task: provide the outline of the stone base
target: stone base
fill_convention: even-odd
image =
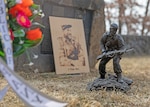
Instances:
[[[102,79],[98,78],[93,81],[94,82],[88,83],[87,88],[87,90],[91,91],[94,90],[99,90],[103,89],[110,90],[119,90],[125,92],[129,90],[130,90],[130,85],[134,82],[132,80],[125,77],[122,77],[123,81],[124,82],[120,83],[117,81],[117,76],[110,74],[108,74],[108,78],[104,79]]]

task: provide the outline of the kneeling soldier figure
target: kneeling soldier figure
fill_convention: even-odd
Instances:
[[[112,24],[111,24],[110,28],[110,32],[108,32],[104,33],[101,39],[100,44],[101,49],[102,53],[105,57],[102,57],[99,65],[99,71],[100,77],[101,79],[105,79],[106,70],[105,72],[106,65],[112,58],[113,60],[113,67],[114,71],[117,76],[117,81],[119,82],[123,82],[121,72],[122,74],[122,72],[119,62],[120,62],[122,53],[116,54],[112,56],[114,57],[110,57],[106,55],[107,52],[117,50],[121,50],[125,49],[125,46],[123,38],[118,34],[116,34],[118,27],[118,25],[114,23]]]

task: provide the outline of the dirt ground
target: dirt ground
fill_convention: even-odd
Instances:
[[[33,86],[42,92],[57,99],[68,103],[68,107],[149,107],[150,103],[150,56],[146,56],[142,57],[123,57],[120,63],[122,67],[123,73],[124,76],[134,80],[132,86],[131,84],[131,89],[127,92],[126,93],[115,91],[107,91],[103,90],[95,91],[90,91],[86,90],[87,84],[97,78],[99,75],[97,70],[98,64],[96,64],[95,69],[92,69],[90,73],[74,75],[57,75],[54,73],[37,73],[29,72],[27,73],[23,72],[19,72],[19,74]],[[0,107],[25,107],[21,100],[16,96],[12,89],[9,89],[6,96],[4,98],[0,103]],[[0,77],[0,89],[2,89],[7,83],[7,81],[2,77]],[[109,73],[113,73],[112,66],[112,61],[110,61],[107,65],[107,72]]]

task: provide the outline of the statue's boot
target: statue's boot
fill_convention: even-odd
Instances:
[[[105,79],[105,73],[100,73],[100,79]]]
[[[122,74],[120,73],[118,74],[117,75],[117,80],[119,83],[123,83]]]

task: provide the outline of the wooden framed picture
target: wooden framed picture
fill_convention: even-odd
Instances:
[[[85,35],[84,30],[83,23],[82,19],[78,19],[68,18],[59,17],[49,16],[49,18],[51,34],[53,48],[54,58],[55,64],[56,74],[68,74],[81,73],[85,73],[90,72],[89,67],[89,65],[87,53],[87,49],[85,39]]]

